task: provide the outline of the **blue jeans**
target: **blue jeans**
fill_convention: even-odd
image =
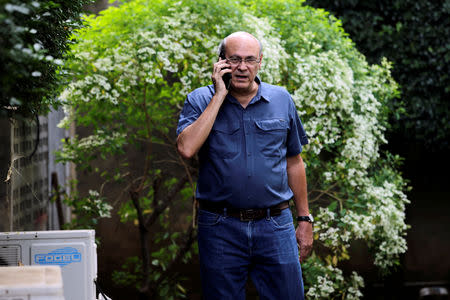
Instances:
[[[300,300],[304,299],[303,283],[291,211],[285,208],[281,215],[272,217],[269,216],[260,220],[243,222],[236,218],[227,216],[225,211],[221,215],[203,210],[199,210],[198,223],[198,241],[200,258],[203,299],[238,300],[245,299],[245,286],[249,275],[257,290],[261,300],[267,299],[274,300]]]

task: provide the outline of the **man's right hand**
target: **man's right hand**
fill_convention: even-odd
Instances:
[[[211,78],[214,85],[215,91],[217,95],[225,97],[228,92],[228,91],[223,80],[223,75],[227,73],[231,73],[231,65],[226,62],[226,59],[221,59],[216,63],[214,65],[213,72]]]

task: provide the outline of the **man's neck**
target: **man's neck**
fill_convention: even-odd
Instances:
[[[242,107],[246,108],[247,106],[256,94],[257,94],[259,86],[254,80],[250,88],[245,90],[238,90],[230,89],[230,93],[242,106]]]

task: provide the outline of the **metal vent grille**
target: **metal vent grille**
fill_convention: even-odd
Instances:
[[[20,254],[20,246],[18,245],[12,245],[10,246],[0,246],[0,266],[18,266],[20,261],[21,261]]]

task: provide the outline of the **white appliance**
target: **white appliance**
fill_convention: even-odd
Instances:
[[[61,273],[61,268],[57,266],[25,266],[15,267],[9,266],[7,267],[0,267],[0,300],[64,300],[63,291],[63,285]]]
[[[96,299],[94,281],[97,277],[97,257],[94,230],[58,230],[59,231],[15,232],[10,232],[0,233],[0,266],[36,265],[45,266],[60,266],[63,280],[64,296],[65,300],[92,300]]]

